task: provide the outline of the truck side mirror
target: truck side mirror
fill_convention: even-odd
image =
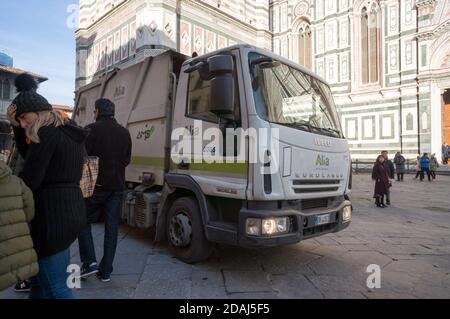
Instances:
[[[209,111],[220,117],[224,118],[227,115],[233,114],[235,92],[233,76],[234,64],[232,56],[228,55],[217,55],[208,59],[209,71],[212,77],[211,81]]]

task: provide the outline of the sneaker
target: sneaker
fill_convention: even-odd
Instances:
[[[98,267],[96,262],[92,263],[88,266],[87,266],[83,264],[82,269],[81,267],[81,272],[80,276],[81,278],[85,278],[93,274],[98,273]]]
[[[104,275],[99,272],[98,271],[96,275],[99,280],[103,282],[107,282],[111,281],[110,275]]]
[[[25,281],[18,283],[14,286],[14,291],[20,293],[25,293],[30,292],[30,284],[28,280],[25,280]]]

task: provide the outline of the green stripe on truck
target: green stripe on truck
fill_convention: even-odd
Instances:
[[[191,163],[189,169],[189,170],[213,172],[230,173],[235,174],[246,175],[248,171],[248,162],[222,163],[208,163],[204,162],[202,163]],[[131,165],[149,166],[162,167],[164,166],[164,158],[158,157],[153,157],[133,156],[131,159]],[[174,168],[178,165],[172,162],[171,164]]]

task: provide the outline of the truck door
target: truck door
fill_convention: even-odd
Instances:
[[[189,175],[198,183],[205,195],[241,199],[246,199],[246,194],[248,179],[248,156],[244,131],[247,127],[245,101],[242,86],[242,72],[237,51],[232,53],[234,64],[233,72],[234,92],[234,106],[233,111],[226,120],[220,119],[214,114],[209,111],[209,101],[211,94],[211,77],[205,69],[200,68],[189,73],[183,72],[191,65],[186,65],[182,68],[173,119],[172,151],[171,172]]]

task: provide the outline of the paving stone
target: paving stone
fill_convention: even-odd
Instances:
[[[365,271],[365,268],[361,266],[346,260],[341,259],[336,256],[328,256],[312,261],[308,265],[315,275],[328,275],[341,276],[344,274],[346,274]]]
[[[364,244],[367,242],[364,240],[353,237],[335,237],[334,240],[343,245],[352,244]]]
[[[354,291],[358,292],[363,291],[366,289],[365,285],[365,281],[359,280],[354,276],[340,276],[318,275],[308,279],[314,284],[314,286],[322,292],[325,293],[328,291],[334,291],[347,292]]]
[[[146,267],[137,286],[134,296],[134,298],[155,298],[157,299],[162,298],[185,299],[189,298],[191,294],[192,267],[189,265],[173,264],[169,267],[165,264],[148,264]]]
[[[397,260],[399,261],[394,261],[385,267],[383,270],[390,271],[401,272],[420,275],[424,273],[431,272],[434,270],[433,264],[426,260]]]
[[[107,289],[108,290],[102,289],[95,289],[77,290],[75,293],[75,299],[97,299],[101,296],[106,299],[130,299],[134,297],[135,288],[123,287],[119,287],[121,288]]]
[[[229,298],[225,289],[225,287],[210,287],[192,286],[191,289],[191,293],[190,298],[193,299],[224,299]]]
[[[211,271],[200,266],[193,266],[192,275],[192,287],[205,288],[224,288],[224,277],[222,271],[218,270]]]
[[[228,295],[229,298],[236,299],[252,299],[257,300],[262,299],[260,300],[267,299],[277,299],[280,297],[274,292],[243,292],[245,293],[240,292],[238,293],[233,293]]]
[[[299,249],[299,247],[291,248],[286,248],[286,247],[275,252],[275,250],[265,253],[257,258],[258,262],[263,270],[272,274],[295,273],[310,273],[310,269],[306,265],[312,261],[321,257],[320,255],[304,251],[303,249]]]
[[[112,274],[140,274],[144,271],[148,258],[148,254],[138,254],[135,253],[131,254],[116,254],[113,265],[114,269]]]
[[[422,283],[419,283],[415,288],[413,292],[415,296],[419,298],[426,299],[449,299],[450,297],[450,289],[449,287],[445,287],[433,285],[426,285]]]
[[[370,247],[366,244],[344,244],[343,246],[346,250],[351,251],[374,251],[374,249]]]
[[[227,293],[248,293],[252,292],[265,293],[273,293],[273,290],[270,285],[268,275],[267,273],[260,271],[223,270],[225,281],[225,285]]]
[[[278,292],[278,297],[281,298],[290,299],[294,298],[295,299],[302,298],[309,299],[307,298],[319,299],[324,297],[320,290],[315,287],[305,276],[279,275],[271,276],[271,283],[274,290]]]
[[[136,288],[140,278],[141,274],[133,274],[121,275],[113,273],[111,276],[111,281],[106,283],[101,281],[94,275],[91,276],[85,279],[81,279],[81,289],[77,289],[77,291],[81,291],[85,290],[96,289],[96,290],[103,289],[112,290],[118,288],[123,288],[127,287]]]

